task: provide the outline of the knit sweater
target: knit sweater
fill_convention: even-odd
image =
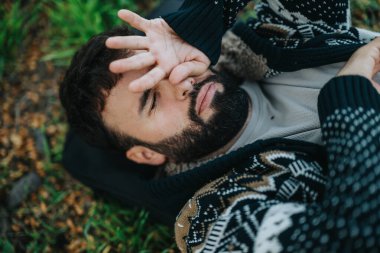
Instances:
[[[242,160],[223,176],[202,187],[182,209],[175,225],[177,244],[182,251],[195,252],[366,252],[378,252],[380,245],[380,218],[378,214],[380,209],[380,164],[380,129],[378,125],[380,121],[380,97],[367,78],[356,76],[346,76],[332,79],[320,93],[318,106],[324,141],[326,145],[328,156],[327,170],[306,152],[272,147],[254,153]]]

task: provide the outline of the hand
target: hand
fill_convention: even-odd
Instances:
[[[127,10],[121,10],[117,13],[119,17],[135,28],[144,32],[146,36],[117,36],[107,39],[106,44],[107,47],[115,49],[148,50],[142,53],[136,54],[128,58],[114,61],[110,64],[110,70],[115,73],[122,73],[127,71],[144,69],[150,66],[151,70],[138,79],[130,83],[129,87],[131,91],[140,92],[153,87],[168,76],[171,83],[177,84],[191,76],[203,74],[208,68],[211,62],[204,53],[187,43],[178,36],[162,18],[150,20],[145,19],[134,13]]]
[[[380,93],[380,84],[374,80],[374,76],[380,71],[380,38],[378,38],[357,50],[351,57],[349,60],[338,74],[337,76],[350,75],[360,75],[365,77],[371,81],[375,89]]]

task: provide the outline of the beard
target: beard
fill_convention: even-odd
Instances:
[[[224,146],[236,136],[245,124],[248,115],[249,103],[248,94],[234,83],[226,76],[220,74],[209,77],[200,83],[195,85],[194,88],[190,94],[191,100],[188,116],[192,123],[180,133],[165,139],[155,144],[151,144],[146,143],[145,146],[165,155],[172,161],[176,163],[185,162],[192,162],[208,155],[216,151]],[[221,84],[224,88],[223,92],[216,91],[214,98],[210,106],[214,112],[210,119],[206,122],[196,114],[196,99],[202,87],[209,82],[216,82]]]

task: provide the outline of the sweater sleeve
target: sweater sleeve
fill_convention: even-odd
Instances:
[[[207,55],[213,64],[215,64],[219,57],[221,49],[221,40],[224,33],[235,21],[237,13],[246,6],[249,0],[186,0],[177,12],[164,16],[164,19],[179,36],[193,46],[199,49]]]
[[[356,221],[364,227],[369,226],[373,228],[380,226],[380,217],[370,221],[371,215],[379,212],[380,208],[380,151],[380,97],[369,80],[361,76],[344,76],[334,78],[327,83],[320,93],[318,104],[323,137],[329,157],[328,167],[330,182],[327,186],[325,208],[332,210],[335,215]]]
[[[328,173],[329,181],[323,203],[312,211],[305,212],[310,217],[303,220],[310,223],[311,230],[308,234],[309,239],[318,239],[313,237],[313,233],[319,232],[320,248],[337,252],[360,252],[366,250],[374,253],[378,248],[380,243],[379,236],[380,217],[378,215],[380,208],[380,168],[379,164],[380,158],[380,97],[368,79],[360,76],[345,76],[334,78],[325,85],[320,94],[318,104],[323,136],[328,155]],[[300,243],[300,236],[297,242]]]
[[[270,208],[265,217],[261,226],[273,224],[273,218],[269,215],[278,216],[281,212],[290,219],[292,225],[276,237],[281,243],[284,252],[377,252],[380,245],[380,196],[380,102],[380,97],[368,79],[360,76],[344,76],[331,79],[320,92],[318,105],[323,137],[328,155],[328,180],[324,197],[322,202],[314,205],[299,205],[300,211],[291,215],[287,215],[277,207]],[[273,213],[275,208],[280,212]]]
[[[290,212],[285,211],[288,203],[277,204],[268,209],[260,226],[256,241],[256,246],[263,249],[268,247],[279,246],[283,252],[377,252],[380,245],[380,215],[380,186],[380,97],[368,79],[360,76],[344,76],[334,78],[327,83],[320,93],[318,105],[323,137],[326,146],[328,157],[328,181],[323,199],[321,203],[305,205],[299,204],[292,208]],[[268,227],[273,229],[281,214],[291,225],[279,232],[268,232]],[[274,241],[268,241],[269,236],[274,236]]]
[[[263,22],[267,22],[269,20],[277,20],[272,17],[278,17],[286,23],[283,24],[292,23],[296,25],[320,24],[324,24],[330,26],[351,26],[350,4],[349,0],[326,0],[322,1],[310,0],[299,1],[277,0],[264,0],[257,6],[256,10],[258,18]]]
[[[367,110],[372,110],[380,111],[380,101],[378,93],[372,86],[371,82],[367,79],[361,76],[342,76],[340,77],[336,77],[330,80],[323,88],[320,93],[318,100],[318,108],[321,125],[326,123],[328,116],[334,114],[337,109],[351,108],[356,109],[361,108]]]

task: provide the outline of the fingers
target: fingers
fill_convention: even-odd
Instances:
[[[120,18],[126,22],[133,27],[141,31],[145,32],[146,30],[149,26],[149,20],[146,19],[131,11],[124,9],[123,9],[118,12],[119,19]]]
[[[380,68],[380,38],[376,38],[365,46],[358,50],[358,57],[364,58],[368,58],[367,63],[362,65],[359,67],[364,69],[368,68],[371,68],[371,72],[368,71],[368,74],[372,73],[372,76],[368,75],[368,78],[372,78],[379,72]],[[370,60],[372,60],[371,64],[368,64]]]
[[[347,75],[360,75],[365,77],[370,80],[372,79],[374,75],[378,72],[378,68],[380,60],[380,40],[379,38],[372,41],[366,45],[358,49],[350,58],[342,69],[338,74],[338,76]]]
[[[189,61],[181,64],[175,67],[170,74],[169,79],[170,83],[177,84],[189,77],[192,76],[197,76],[203,74],[208,68],[208,64],[206,64],[202,62],[193,61]]]
[[[143,68],[149,67],[155,64],[156,60],[154,56],[149,52],[144,52],[146,53],[140,53],[132,56],[128,58],[121,59],[111,62],[110,67],[109,67],[111,72],[116,73],[123,73],[127,71],[145,69]]]
[[[140,78],[131,82],[129,86],[129,89],[134,92],[140,92],[144,91],[153,87],[166,77],[166,74],[164,70],[158,67],[155,67],[147,73]]]
[[[135,50],[148,49],[148,45],[149,43],[147,38],[142,36],[114,36],[116,37],[111,37],[106,40],[106,45],[108,48],[117,49],[128,49]]]

